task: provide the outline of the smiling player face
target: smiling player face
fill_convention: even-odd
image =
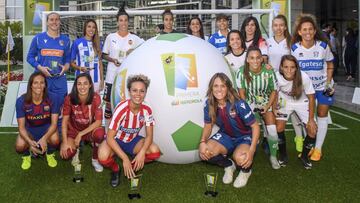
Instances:
[[[130,99],[131,103],[136,104],[134,105],[139,105],[143,102],[146,95],[146,88],[144,83],[139,81],[137,82],[133,82],[131,85],[130,92],[129,90],[130,95]]]
[[[228,90],[225,83],[219,78],[216,78],[214,81],[214,83],[212,89],[214,97],[216,98],[219,103],[221,103],[225,102],[226,98],[226,97]]]

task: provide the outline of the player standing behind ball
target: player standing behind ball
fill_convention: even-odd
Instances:
[[[279,169],[280,166],[277,160],[278,137],[276,129],[275,121],[275,117],[273,113],[271,108],[276,96],[276,87],[275,80],[276,80],[274,71],[272,69],[268,70],[263,63],[263,59],[259,48],[253,46],[248,48],[246,56],[246,61],[244,66],[240,68],[236,76],[237,87],[239,88],[239,94],[241,98],[247,101],[252,108],[252,110],[259,113],[259,114],[265,122],[267,133],[268,131],[268,140],[270,151],[270,162],[273,169]]]
[[[19,97],[16,101],[16,112],[19,129],[19,135],[17,136],[15,148],[17,152],[23,154],[21,167],[24,171],[31,167],[31,153],[35,156],[43,154],[46,152],[46,157],[49,167],[56,167],[57,163],[54,152],[59,144],[59,136],[57,130],[57,125],[60,108],[59,102],[60,100],[57,96],[49,92],[48,94],[46,76],[40,72],[35,72],[30,76],[26,93]]]
[[[71,93],[65,98],[63,110],[62,131],[62,141],[60,154],[63,159],[68,159],[73,158],[72,163],[75,166],[79,161],[79,154],[76,153],[81,141],[87,141],[91,142],[93,146],[92,161],[93,166],[97,172],[101,172],[103,168],[98,162],[98,145],[104,140],[105,131],[103,127],[101,126],[103,117],[103,111],[100,97],[94,90],[94,86],[91,77],[88,73],[81,73],[76,78]]]
[[[239,68],[243,66],[245,62],[246,50],[245,41],[240,32],[241,31],[236,30],[232,30],[228,33],[227,40],[227,55],[225,55],[225,57],[231,68],[234,74],[235,73],[237,72]]]
[[[286,152],[285,126],[290,114],[298,117],[306,128],[307,133],[300,158],[303,164],[306,169],[311,169],[312,165],[309,159],[308,154],[314,145],[317,128],[314,118],[315,100],[314,96],[315,92],[313,88],[312,83],[309,77],[306,73],[301,71],[297,61],[295,57],[291,55],[284,55],[281,59],[280,68],[279,72],[276,72],[277,80],[278,95],[273,106],[274,113],[276,116],[276,125],[279,138],[279,162],[281,166],[286,166],[288,160]]]
[[[291,40],[291,36],[287,24],[287,18],[283,15],[278,15],[273,19],[272,24],[272,28],[274,36],[267,40],[268,48],[268,61],[275,71],[278,72],[280,67],[280,63],[282,56],[290,54]],[[291,114],[291,121],[296,135],[294,139],[297,151],[302,153],[303,143],[303,130],[301,126],[301,123],[298,118],[295,114]]]
[[[216,23],[219,30],[215,33],[211,35],[208,41],[210,43],[214,46],[224,55],[225,55],[227,51],[226,49],[227,37],[229,31],[229,21],[228,16],[227,16],[224,14],[220,14],[216,16]]]
[[[126,12],[123,5],[119,10],[117,15],[118,31],[114,33],[109,34],[106,38],[103,49],[103,58],[108,61],[106,76],[105,81],[105,87],[103,100],[106,102],[105,110],[105,114],[106,130],[110,119],[112,117],[112,113],[110,99],[112,86],[113,82],[121,64],[130,53],[144,42],[144,40],[133,34],[128,31],[128,26],[129,16]]]
[[[315,17],[308,14],[303,14],[298,17],[295,23],[295,29],[292,41],[291,53],[298,60],[301,70],[307,73],[312,81],[314,88],[316,92],[315,95],[317,102],[317,113],[318,131],[317,131],[315,148],[311,154],[310,160],[319,161],[322,155],[322,147],[327,133],[328,125],[328,112],[330,107],[334,102],[333,93],[334,95],[333,80],[333,74],[334,66],[332,61],[334,58],[329,46],[321,37],[321,32],[317,27]]]
[[[84,36],[75,40],[72,45],[71,60],[71,66],[76,69],[75,76],[77,76],[81,73],[88,72],[86,73],[90,74],[93,81],[94,86],[94,90],[98,93],[103,90],[104,86],[103,71],[103,66],[101,58],[101,50],[97,24],[94,19],[89,19],[84,23],[83,34]]]
[[[33,39],[31,43],[27,57],[27,61],[31,66],[35,68],[35,72],[42,72],[46,77],[49,92],[58,95],[60,100],[60,104],[61,106],[67,93],[67,81],[65,73],[69,68],[70,64],[71,54],[70,42],[69,38],[65,35],[60,33],[60,17],[58,13],[52,12],[47,17],[47,31],[37,34]]]
[[[160,31],[160,34],[179,33],[173,28],[174,16],[173,14],[169,8],[166,8],[162,14],[162,18],[164,27],[163,30]]]
[[[239,188],[245,186],[252,172],[251,170],[256,147],[259,137],[260,129],[255,117],[247,103],[239,97],[230,80],[224,73],[216,73],[210,80],[207,93],[207,100],[204,109],[204,126],[201,139],[199,146],[199,151],[201,159],[213,164],[224,167],[225,173],[223,177],[223,183],[230,184],[233,180],[233,174],[237,167],[241,169],[233,184],[234,187]],[[210,137],[214,123],[220,127],[219,131]],[[231,154],[235,163],[230,159]]]
[[[99,146],[99,161],[102,165],[111,169],[112,171],[110,184],[114,187],[119,186],[119,176],[120,172],[118,164],[114,160],[115,155],[121,158],[124,170],[124,174],[127,178],[131,178],[135,176],[135,172],[141,170],[145,163],[153,161],[160,157],[160,149],[153,141],[153,127],[155,123],[152,113],[151,107],[147,104],[144,101],[150,81],[145,75],[134,75],[127,78],[127,88],[129,92],[130,99],[120,102],[116,107],[112,118],[109,127],[106,140]],[[145,124],[146,137],[140,136],[139,132]],[[130,156],[132,160],[129,159],[128,155]]]

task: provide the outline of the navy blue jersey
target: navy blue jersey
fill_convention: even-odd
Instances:
[[[211,35],[208,41],[210,43],[218,49],[223,55],[225,54],[227,50],[226,49],[226,45],[227,41],[226,36],[223,36],[220,31],[217,32]]]
[[[228,101],[225,108],[217,108],[216,119],[216,124],[220,128],[219,131],[233,137],[238,137],[246,135],[251,135],[252,133],[251,125],[256,121],[255,117],[248,104],[243,100],[237,100],[233,106]],[[208,99],[204,108],[204,123],[211,123],[211,119],[209,115],[209,110]]]

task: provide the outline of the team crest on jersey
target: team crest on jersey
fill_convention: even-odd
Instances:
[[[299,53],[299,57],[304,57],[303,53]]]
[[[128,44],[131,45],[133,44],[133,40],[129,39],[131,40],[128,40]]]
[[[43,107],[44,111],[49,111],[50,110],[50,106],[48,105],[46,105]]]
[[[46,44],[47,43],[47,39],[44,39],[44,43]]]
[[[59,41],[60,46],[64,46],[64,41],[62,40]]]
[[[236,117],[236,113],[235,109],[231,108],[233,109],[230,109],[229,113],[230,117],[235,118]]]
[[[166,64],[170,64],[172,61],[172,56],[168,56],[165,60],[165,62]]]
[[[139,119],[140,123],[143,123],[145,119],[143,115],[142,115],[138,117],[140,118]]]
[[[318,51],[314,51],[316,52],[313,52],[314,57],[318,57],[319,56],[319,52]]]
[[[242,103],[240,105],[241,108],[246,109],[245,105],[246,104]]]

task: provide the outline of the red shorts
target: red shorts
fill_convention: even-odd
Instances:
[[[92,141],[94,136],[95,131],[99,130],[101,129],[102,131],[103,127],[99,127],[97,128],[96,128],[92,131],[83,136],[81,140],[86,141]],[[79,132],[81,132],[76,129],[69,126],[68,127],[67,137],[70,138],[75,139],[78,134]]]

